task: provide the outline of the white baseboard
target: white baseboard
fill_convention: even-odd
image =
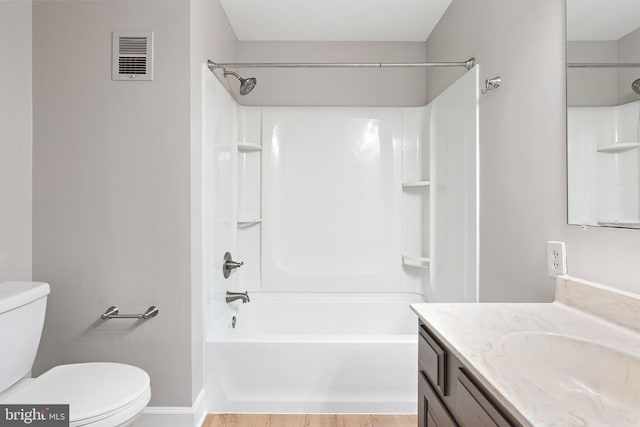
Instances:
[[[148,407],[144,409],[141,415],[135,423],[133,427],[201,427],[207,415],[206,407],[205,390],[203,389],[199,394],[191,407]]]
[[[198,395],[192,407],[194,415],[195,427],[201,427],[205,420],[208,413],[207,409],[206,398],[206,394],[205,389],[202,389]]]

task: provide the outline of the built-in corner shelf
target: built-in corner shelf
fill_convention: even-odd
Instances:
[[[621,142],[619,143],[615,143],[610,145],[598,147],[597,150],[598,152],[607,153],[613,153],[625,151],[633,149],[636,149],[640,147],[640,142]]]
[[[261,218],[258,218],[254,219],[248,219],[238,220],[237,223],[238,226],[249,226],[259,224],[263,221],[262,220]]]
[[[420,181],[408,182],[402,183],[402,187],[405,188],[427,187],[430,185],[430,181],[426,180],[424,181]]]
[[[420,268],[429,268],[430,261],[430,257],[414,256],[402,255],[403,265]]]
[[[258,144],[248,143],[239,143],[238,146],[238,151],[241,152],[251,152],[260,151],[262,150],[262,146]]]

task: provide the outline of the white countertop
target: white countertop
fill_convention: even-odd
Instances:
[[[576,389],[583,386],[578,379],[575,384],[566,385],[562,395],[540,386],[547,374],[553,382],[557,373],[544,362],[537,366],[534,362],[525,376],[505,355],[505,341],[516,334],[531,333],[558,334],[592,342],[640,357],[640,296],[622,292],[573,278],[559,278],[555,302],[534,304],[492,303],[483,304],[453,303],[432,303],[412,304],[412,309],[437,337],[442,341],[513,416],[525,426],[605,426],[609,427],[640,426],[640,384],[630,387],[626,383],[619,397],[615,396],[616,385],[611,386],[608,393],[601,394],[597,387]],[[594,372],[606,371],[610,366],[603,366],[596,353],[586,353],[577,345],[574,357],[590,357],[585,363],[593,364]],[[632,368],[622,367],[625,380],[640,378],[640,374],[635,363]],[[528,355],[542,361],[545,356],[544,351],[539,355]],[[534,382],[526,375],[537,375]],[[637,408],[628,412],[628,407]]]

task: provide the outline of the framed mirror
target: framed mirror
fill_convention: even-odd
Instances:
[[[567,114],[568,224],[609,227],[640,228],[640,0],[567,0]]]

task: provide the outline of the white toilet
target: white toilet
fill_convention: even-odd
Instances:
[[[136,367],[115,363],[85,363],[56,366],[37,378],[26,378],[31,370],[39,344],[45,317],[47,296],[50,292],[49,284],[33,282],[0,282],[0,344],[0,395],[0,404],[70,404],[70,426],[111,427],[129,427],[150,401],[150,378],[146,372]]]

